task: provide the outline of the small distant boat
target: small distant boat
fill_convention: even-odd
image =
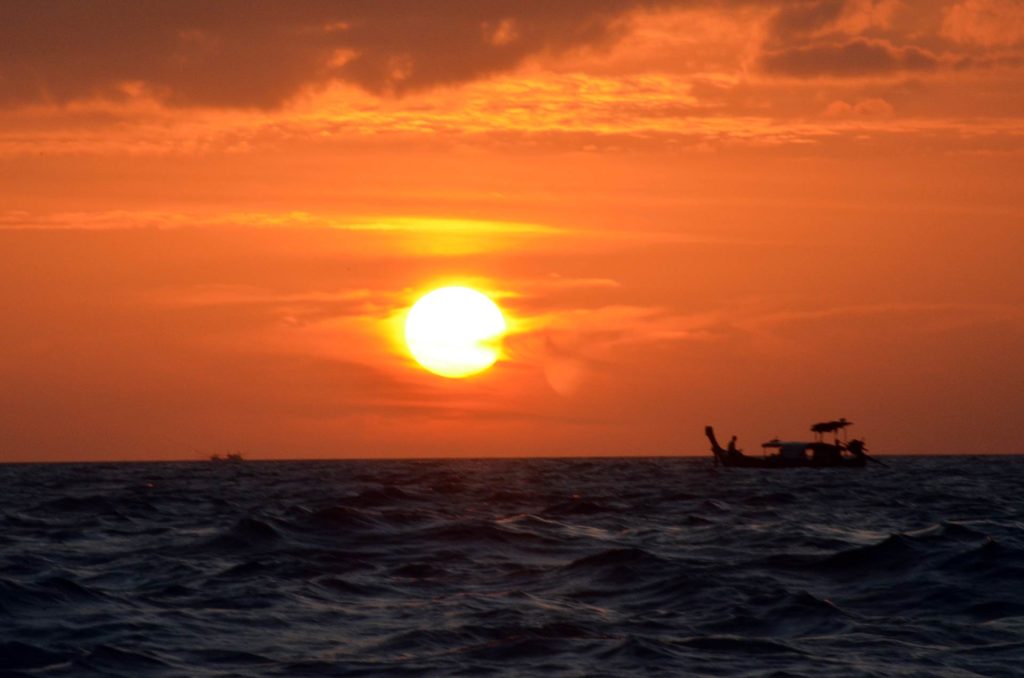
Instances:
[[[210,458],[210,462],[221,463],[239,463],[245,460],[240,453],[229,453],[223,457],[217,454],[212,455]]]
[[[728,467],[759,468],[857,468],[866,466],[868,461],[884,465],[884,463],[868,455],[864,440],[839,440],[838,434],[853,423],[842,418],[838,420],[817,423],[811,426],[811,431],[817,435],[814,441],[782,441],[776,438],[762,444],[762,453],[760,457],[747,455],[735,447],[736,437],[732,439],[726,448],[721,447],[717,440],[712,426],[705,426],[705,433],[709,440],[716,465]],[[831,443],[824,440],[824,433],[836,434]]]

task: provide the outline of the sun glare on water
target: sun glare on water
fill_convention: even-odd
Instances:
[[[465,287],[444,287],[422,296],[409,310],[405,324],[405,338],[408,349],[417,362],[432,373],[449,378],[462,378],[484,371],[495,363],[500,353],[499,343],[506,329],[506,323],[501,311],[491,299],[479,291]]]

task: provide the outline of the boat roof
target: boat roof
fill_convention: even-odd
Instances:
[[[835,432],[844,428],[854,423],[847,420],[844,417],[837,420],[833,420],[829,421],[816,423],[811,426],[811,431],[817,433]]]

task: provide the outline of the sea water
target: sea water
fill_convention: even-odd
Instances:
[[[1024,676],[1024,457],[887,458],[889,468],[760,470],[716,468],[705,458],[87,464],[0,466],[0,676],[165,676],[559,675]]]

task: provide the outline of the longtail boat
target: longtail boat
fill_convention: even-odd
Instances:
[[[715,464],[728,467],[763,468],[855,468],[864,467],[868,461],[884,465],[884,463],[868,455],[864,440],[839,440],[839,432],[844,430],[853,423],[842,418],[838,420],[816,423],[810,427],[816,438],[811,441],[781,441],[777,437],[762,444],[762,456],[747,455],[737,448],[735,436],[724,449],[718,442],[712,426],[705,426],[705,433],[710,442]],[[834,433],[834,439],[830,442],[823,440],[826,433]]]

